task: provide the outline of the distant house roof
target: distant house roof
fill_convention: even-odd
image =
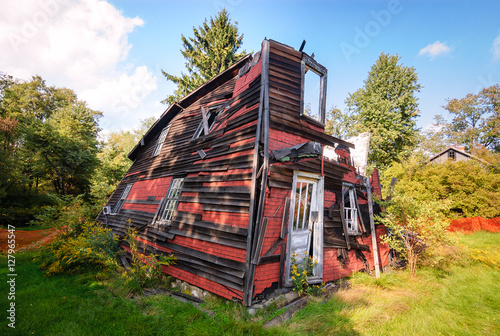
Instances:
[[[472,159],[476,160],[485,164],[489,165],[491,164],[465,151],[465,147],[461,146],[455,147],[456,146],[451,146],[430,158],[428,162],[443,162],[446,160],[451,159],[456,161],[460,161]]]

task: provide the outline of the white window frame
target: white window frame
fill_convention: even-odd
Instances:
[[[162,130],[159,137],[157,142],[152,152],[152,157],[159,155],[159,154],[167,136],[171,125],[171,123],[164,128]]]
[[[162,225],[168,225],[171,223],[173,216],[177,209],[179,199],[182,192],[183,182],[184,184],[184,178],[173,178],[171,182],[165,198],[161,199],[159,206],[152,223]]]
[[[346,224],[347,231],[349,235],[362,235],[360,224],[357,202],[357,195],[355,187],[351,185],[344,184],[342,190],[342,199],[344,211],[344,217]],[[350,204],[349,208],[345,206],[345,205],[348,200]],[[348,198],[346,200],[346,193]]]
[[[118,213],[121,209],[126,199],[132,188],[133,184],[134,183],[130,183],[126,185],[119,199],[113,208],[112,212],[110,213],[113,215]]]
[[[318,63],[311,57],[304,53],[301,63],[301,103],[300,112],[301,116],[306,117],[317,122],[323,125],[325,124],[326,110],[326,103],[327,81],[327,70],[325,67]],[[306,95],[306,72],[312,71],[320,77],[320,88],[318,94],[318,119],[311,117],[306,114],[306,109],[307,107],[305,103]]]
[[[215,115],[211,123],[208,123],[208,129],[209,129],[208,133],[210,133],[211,130],[215,124],[217,117],[223,110],[222,105],[218,105],[216,106],[208,107],[206,111],[207,115],[206,117],[207,121],[208,122],[210,118],[214,113]],[[203,131],[204,133],[203,117],[202,116],[202,120],[193,136],[192,140],[199,138],[199,137],[207,135],[207,134],[202,134]]]

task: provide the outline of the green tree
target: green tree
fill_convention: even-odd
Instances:
[[[202,26],[193,27],[193,31],[194,37],[187,38],[181,34],[183,45],[182,55],[187,60],[185,64],[187,70],[187,74],[183,73],[178,77],[163,71],[162,72],[165,77],[176,84],[177,88],[172,95],[169,96],[162,102],[170,104],[183,97],[202,84],[226,69],[245,55],[245,52],[236,53],[242,44],[243,36],[238,34],[237,22],[232,25],[228,12],[224,9],[214,18],[210,17],[210,21],[205,20]]]
[[[349,95],[346,101],[348,110],[355,122],[354,131],[359,133],[367,131],[371,133],[371,139],[369,157],[369,164],[382,171],[388,167],[393,161],[397,161],[407,157],[417,144],[418,130],[416,126],[416,119],[418,115],[418,100],[415,95],[422,87],[417,81],[418,77],[414,68],[398,64],[400,57],[382,53],[369,72],[368,77],[364,82],[364,87]]]
[[[356,135],[354,128],[354,121],[352,117],[346,113],[343,113],[340,109],[336,108],[332,108],[326,115],[325,132],[326,133],[338,138],[343,139]]]
[[[475,148],[483,146],[495,152],[500,152],[500,85],[497,84],[481,90],[478,94],[468,94],[462,99],[454,99],[448,100],[448,104],[444,107],[453,117],[452,121],[446,124],[449,139],[453,142],[464,144],[469,151]]]
[[[428,158],[442,151],[448,147],[452,146],[454,143],[448,136],[448,131],[447,122],[439,115],[434,116],[434,122],[431,127],[429,127],[419,132],[418,148],[415,151]]]
[[[8,176],[0,176],[0,188],[4,187],[7,192],[24,192],[41,187],[45,191],[55,191],[60,194],[76,194],[88,191],[90,177],[97,163],[97,142],[96,138],[98,130],[97,122],[101,113],[90,109],[82,102],[78,100],[76,95],[72,90],[47,86],[44,80],[39,76],[35,76],[29,81],[14,80],[10,85],[3,87],[0,101],[2,124],[11,124],[10,128],[3,132],[4,151],[8,159],[12,173]]]
[[[103,200],[110,196],[115,189],[117,185],[131,166],[132,162],[127,156],[130,152],[140,141],[143,136],[155,122],[157,118],[152,117],[141,120],[139,127],[135,130],[129,131],[122,131],[110,132],[100,144],[100,150],[97,156],[99,161],[99,165],[92,177],[92,195],[98,199]]]

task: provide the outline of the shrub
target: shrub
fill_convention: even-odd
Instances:
[[[39,257],[42,262],[41,268],[45,270],[47,275],[62,273],[76,273],[95,270],[102,270],[112,268],[117,265],[116,259],[118,248],[118,239],[112,234],[110,229],[103,228],[102,226],[88,222],[84,222],[66,226],[52,243],[42,248],[39,253]]]
[[[452,243],[446,230],[449,224],[443,214],[448,202],[426,201],[419,201],[409,196],[395,192],[392,196],[390,203],[380,202],[385,212],[375,218],[389,229],[389,233],[381,237],[384,243],[386,243],[408,261],[408,266],[411,276],[415,274],[417,265],[424,260],[431,265],[436,264],[440,258],[439,252],[443,246]]]
[[[129,286],[134,291],[140,291],[144,288],[165,284],[169,279],[162,270],[162,266],[168,266],[175,263],[176,258],[172,255],[160,256],[153,254],[146,256],[140,253],[137,244],[137,234],[135,230],[129,229],[127,236],[127,240],[129,244],[131,257],[132,259],[129,267],[123,270],[122,277],[126,278],[125,284]]]
[[[100,209],[100,207],[84,200],[82,194],[75,197],[69,196],[59,196],[53,195],[53,204],[42,207],[35,216],[35,219],[30,221],[29,224],[44,227],[44,228],[51,227],[61,227],[67,225],[70,223],[81,224],[87,221],[92,221],[97,215]]]
[[[452,161],[439,164],[430,163],[424,164],[419,163],[415,160],[409,160],[401,163],[395,163],[382,175],[382,184],[388,186],[392,177],[399,179],[394,189],[403,194],[408,195],[421,202],[430,201],[442,201],[449,202],[449,207],[439,210],[450,219],[480,216],[486,218],[500,217],[500,174],[495,166],[487,166],[473,160],[456,162]]]

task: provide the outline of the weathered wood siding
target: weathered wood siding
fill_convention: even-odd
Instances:
[[[168,119],[171,126],[159,155],[152,157],[152,153],[162,129],[138,150],[133,164],[110,199],[109,204],[113,208],[128,183],[134,184],[119,214],[110,216],[109,225],[117,235],[123,236],[129,226],[140,229],[139,242],[144,252],[173,253],[177,259],[176,264],[164,269],[168,274],[227,298],[242,299],[248,227],[253,154],[259,105],[261,65],[259,61],[244,75],[238,79],[236,70],[231,78],[184,107],[182,99],[179,104],[183,109],[173,109],[161,118]],[[150,224],[158,208],[161,199],[165,197],[173,177],[185,177],[179,202],[170,227],[152,228]],[[193,140],[193,136],[202,121],[201,108],[227,103],[229,108],[219,115],[209,134]],[[202,149],[206,156],[202,158],[198,152]],[[174,117],[168,114],[176,111]],[[98,219],[105,220],[103,214]]]

